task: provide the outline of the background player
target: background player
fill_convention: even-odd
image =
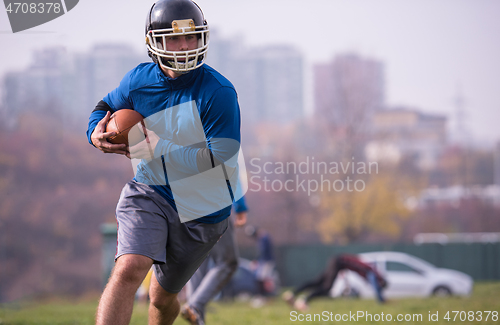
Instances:
[[[269,233],[265,229],[252,226],[247,226],[244,231],[248,236],[257,241],[258,249],[258,254],[255,267],[256,267],[255,274],[258,287],[258,295],[252,302],[252,307],[262,307],[265,303],[265,298],[272,293],[275,289],[276,284],[274,280],[275,265],[274,250],[274,246]]]
[[[235,217],[234,225],[230,219],[228,228],[226,232],[212,250],[209,256],[195,273],[188,284],[188,300],[181,310],[181,314],[183,318],[193,325],[201,325],[205,324],[206,305],[229,281],[237,269],[239,254],[235,238],[234,227],[240,227],[245,225],[247,221],[247,208],[244,197],[234,203]],[[210,261],[214,262],[210,269]]]
[[[292,292],[287,290],[282,296],[285,301],[300,311],[306,311],[308,308],[308,302],[314,298],[328,295],[339,272],[344,269],[348,269],[356,272],[370,282],[374,288],[377,295],[377,299],[381,302],[385,301],[382,295],[382,289],[387,286],[386,280],[371,266],[361,261],[357,256],[344,254],[330,259],[326,268],[317,279],[307,282],[297,288]],[[298,294],[305,290],[310,290],[310,292],[305,299],[294,299]]]

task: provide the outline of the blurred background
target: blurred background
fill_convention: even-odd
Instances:
[[[343,251],[398,250],[414,253],[443,267],[443,245],[475,245],[468,256],[483,256],[472,263],[460,255],[464,249],[453,249],[450,263],[478,279],[500,279],[500,91],[500,42],[500,3],[494,0],[396,1],[309,1],[259,0],[240,2],[225,0],[199,0],[211,29],[208,63],[232,81],[237,89],[242,116],[242,146],[247,168],[249,223],[267,230],[275,243],[278,267],[284,285],[295,285],[294,261],[305,261],[307,275],[317,274],[330,254]],[[124,74],[140,62],[149,62],[144,44],[144,21],[152,1],[86,0],[58,19],[26,31],[12,34],[5,10],[0,12],[0,302],[57,295],[82,295],[98,293],[103,285],[104,243],[101,225],[114,222],[114,210],[122,186],[133,176],[131,164],[125,157],[102,154],[88,144],[85,134],[89,114],[100,99],[117,86]],[[237,232],[243,256],[251,258],[255,255],[254,242]],[[428,243],[430,248],[416,249]]]

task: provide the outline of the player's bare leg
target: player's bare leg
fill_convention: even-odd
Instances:
[[[180,305],[177,299],[177,293],[173,294],[166,291],[161,287],[157,280],[154,274],[151,279],[150,292],[149,320],[148,325],[171,325],[177,317],[179,313],[180,309]]]
[[[137,290],[153,263],[152,259],[141,255],[127,254],[119,257],[117,260],[110,279],[101,297],[97,312],[96,321],[96,325],[107,325],[112,324],[114,325],[129,324],[132,313],[135,295]]]

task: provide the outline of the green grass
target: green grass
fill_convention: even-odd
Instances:
[[[491,313],[487,322],[484,318],[487,315],[483,312],[483,321],[460,320],[460,313],[453,322],[453,311],[492,311],[500,312],[500,282],[488,283],[476,283],[472,296],[465,298],[437,298],[392,300],[382,306],[373,300],[341,299],[334,300],[328,299],[319,299],[312,302],[310,311],[301,317],[306,317],[309,313],[314,318],[314,314],[333,313],[333,317],[337,314],[355,314],[359,311],[372,314],[374,318],[380,317],[384,312],[384,320],[374,321],[367,321],[364,317],[354,321],[299,321],[299,313],[296,321],[292,321],[290,315],[291,309],[279,299],[272,301],[260,308],[252,308],[248,302],[211,303],[207,315],[207,325],[240,325],[295,324],[299,323],[316,324],[338,324],[342,323],[357,324],[377,324],[390,323],[386,320],[387,314],[391,314],[393,318],[392,323],[399,324],[500,324],[500,318],[493,319]],[[95,311],[97,304],[97,299],[77,302],[60,300],[35,303],[35,302],[0,305],[0,325],[41,324],[59,325],[66,324],[76,325],[93,324]],[[147,305],[136,305],[131,324],[143,325],[147,323]],[[399,322],[393,319],[399,314],[422,315],[421,320]],[[439,321],[433,322],[429,321],[429,310],[432,314],[439,313]],[[445,313],[450,311],[451,321],[444,320]],[[181,319],[177,319],[176,325],[188,324]],[[473,316],[478,317],[479,313]]]

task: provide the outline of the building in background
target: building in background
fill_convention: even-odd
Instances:
[[[252,80],[247,79],[243,74],[237,81],[237,89],[241,89],[244,101],[251,98],[253,106],[248,115],[249,119],[256,122],[259,121],[270,122],[283,125],[298,120],[304,116],[303,89],[303,59],[301,54],[291,46],[285,45],[278,45],[259,48],[254,48],[245,55],[244,60],[245,71],[253,71]],[[246,93],[246,89],[251,89],[252,93]],[[251,88],[246,87],[251,83]]]
[[[128,46],[118,44],[114,45],[96,45],[87,53],[68,53],[64,47],[47,48],[34,52],[32,60],[27,69],[9,73],[4,77],[3,100],[3,114],[11,127],[14,127],[19,116],[28,112],[36,112],[53,113],[61,117],[63,124],[84,129],[89,113],[95,106],[108,92],[116,87],[125,73],[139,63],[148,59],[146,55],[139,55]]]
[[[412,159],[418,167],[425,170],[434,168],[440,155],[446,144],[446,126],[447,118],[444,116],[427,114],[414,109],[402,107],[377,111],[373,117],[373,138],[367,145],[365,149],[366,156],[369,160],[396,163],[400,162],[403,158],[408,157]]]
[[[76,122],[86,118],[97,102],[118,85],[125,73],[141,62],[151,62],[145,53],[139,54],[126,44],[100,44],[94,46],[89,52],[69,54],[64,48],[47,48],[34,53],[32,61],[26,70],[8,73],[4,79],[4,94],[3,99],[4,114],[14,121],[23,112],[33,111],[35,107],[48,107],[62,112],[66,121]],[[244,48],[240,39],[228,39],[218,38],[215,31],[207,62],[217,69],[233,83],[237,89],[242,115],[246,125],[263,122],[286,124],[304,117],[303,57],[298,51],[287,45],[256,48]]]
[[[242,137],[246,153],[254,152],[260,155],[272,155],[275,151],[276,146],[283,147],[283,138],[290,137],[286,130],[298,122],[303,121],[305,116],[304,99],[304,80],[303,76],[304,62],[303,55],[293,47],[286,45],[277,45],[258,47],[247,47],[242,41],[242,37],[221,38],[215,29],[211,34],[210,50],[207,59],[207,64],[215,68],[232,82],[236,89],[241,112],[242,124]]]
[[[85,114],[88,115],[89,109],[94,107],[108,92],[117,87],[124,75],[141,62],[151,62],[150,58],[147,56],[146,51],[140,54],[133,50],[132,47],[124,44],[98,44],[93,47],[90,52],[77,57],[76,71],[84,73],[84,78],[80,79],[87,84],[81,85],[87,100]]]
[[[72,72],[71,61],[65,49],[61,47],[54,47],[33,52],[33,60],[25,71],[7,73],[4,79],[4,103],[5,115],[9,125],[15,124],[16,118],[21,114],[32,111],[46,111],[61,107],[70,101],[74,90],[73,79],[74,72]]]
[[[375,59],[362,57],[356,54],[342,54],[334,57],[332,61],[314,66],[314,113],[316,121],[330,128],[339,129],[356,128],[365,133],[369,133],[373,114],[383,108],[385,104],[385,88],[384,63]]]
[[[282,125],[292,122],[304,117],[303,56],[299,51],[288,45],[280,45],[246,48],[239,39],[220,39],[217,33],[211,38],[210,51],[207,59],[207,63],[217,69],[233,83],[237,91],[243,120],[250,124],[270,122]]]

